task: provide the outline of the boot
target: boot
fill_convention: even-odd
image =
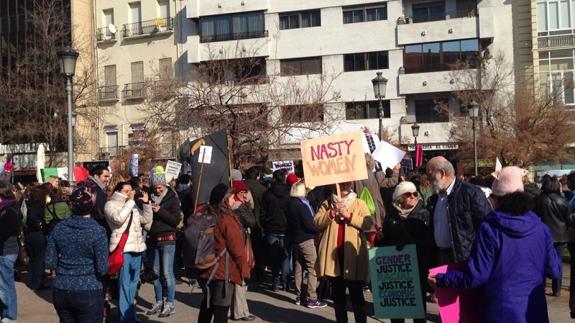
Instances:
[[[355,321],[357,323],[366,323],[367,321],[367,316],[365,308],[365,306],[353,306],[353,309]]]

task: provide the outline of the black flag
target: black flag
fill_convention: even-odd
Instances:
[[[192,174],[192,189],[194,201],[198,195],[198,205],[209,202],[209,196],[211,191],[217,184],[222,183],[229,186],[229,165],[228,154],[227,135],[226,130],[221,130],[215,133],[195,140],[191,142],[187,142],[181,146],[187,148],[187,155]],[[202,168],[202,163],[200,163],[200,157],[201,146],[205,146],[212,147],[212,153],[210,163],[204,163]],[[199,195],[197,194],[199,187]]]

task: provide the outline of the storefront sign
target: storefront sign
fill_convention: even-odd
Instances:
[[[423,147],[423,151],[449,150],[456,150],[459,148],[458,144],[452,143],[438,143],[436,144],[417,144]],[[415,145],[410,144],[412,145],[408,145],[408,151],[415,151]]]

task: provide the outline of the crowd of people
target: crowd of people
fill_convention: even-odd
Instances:
[[[275,290],[293,291],[295,304],[313,309],[327,307],[327,300],[332,300],[337,322],[348,322],[348,293],[355,322],[366,322],[368,317],[364,295],[370,283],[368,249],[380,246],[394,246],[399,249],[413,243],[417,251],[422,298],[433,302],[433,287],[480,288],[482,322],[548,322],[544,277],[552,278],[552,296],[560,296],[562,287],[562,259],[566,247],[571,254],[571,312],[575,312],[575,221],[572,216],[575,205],[575,172],[561,179],[545,175],[539,185],[530,182],[524,171],[516,167],[507,167],[486,177],[467,179],[456,176],[454,166],[444,157],[433,157],[419,173],[400,174],[400,166],[384,171],[373,171],[378,165],[366,154],[367,179],[319,187],[307,187],[302,169],[296,167],[295,173],[255,166],[242,171],[234,170],[228,183],[210,187],[209,202],[196,206],[189,174],[168,183],[164,173],[155,170],[148,176],[126,178],[112,177],[108,168],[98,167],[91,170],[89,178],[70,191],[70,184],[52,176],[47,182],[25,188],[9,185],[0,189],[0,314],[2,322],[16,322],[17,308],[14,267],[28,255],[28,287],[34,290],[52,288],[54,307],[62,322],[101,322],[109,316],[111,303],[116,299],[121,322],[137,322],[135,300],[140,284],[148,282],[154,285],[155,299],[145,315],[167,317],[175,314],[176,271],[186,266],[185,275],[196,281],[204,293],[197,322],[227,322],[228,318],[247,321],[256,320],[247,306],[247,287],[255,285]],[[200,216],[213,223],[213,238],[209,247],[213,255],[207,267],[187,264],[183,254],[188,242],[184,233],[188,225],[198,225]],[[429,276],[429,269],[440,265],[460,263],[460,269]],[[109,260],[119,251],[123,260],[119,265]],[[392,323],[404,322],[393,318]]]

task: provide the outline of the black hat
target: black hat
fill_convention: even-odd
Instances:
[[[72,193],[70,197],[71,206],[73,214],[83,216],[91,213],[94,208],[96,204],[96,194],[92,187],[85,185],[81,185],[76,188]]]
[[[222,201],[226,194],[228,190],[228,186],[224,184],[220,183],[213,188],[210,194],[209,200],[209,204],[215,206],[216,206]]]

